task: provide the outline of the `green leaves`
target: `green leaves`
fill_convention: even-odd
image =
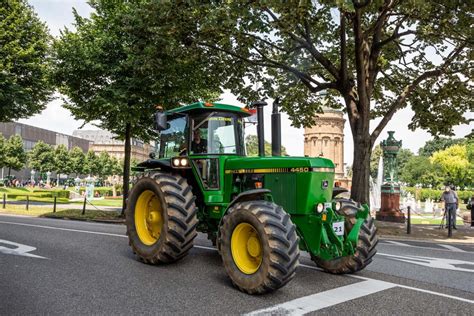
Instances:
[[[24,167],[26,163],[27,157],[23,147],[23,142],[21,136],[17,135],[12,135],[9,139],[5,144],[5,167],[18,171]]]
[[[38,141],[34,146],[28,154],[28,161],[29,167],[33,169],[42,173],[50,171],[50,172],[55,171],[54,151],[52,147],[48,144],[47,144],[42,141]]]
[[[41,111],[49,100],[53,89],[48,79],[49,67],[50,67],[49,48],[50,37],[44,23],[40,21],[26,1],[22,0],[8,0],[0,2],[0,122],[4,122],[28,117]]]

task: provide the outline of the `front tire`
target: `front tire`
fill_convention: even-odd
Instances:
[[[345,274],[357,272],[363,269],[372,262],[372,258],[376,253],[376,246],[378,242],[378,239],[376,234],[377,230],[374,224],[373,218],[369,216],[369,218],[365,220],[361,227],[355,253],[353,255],[337,258],[330,260],[326,260],[316,257],[311,257],[317,266],[330,273],[337,274]],[[357,203],[351,200],[341,199],[342,208],[337,212],[345,217],[345,229],[348,233],[352,228],[356,221],[355,215],[359,207]]]
[[[235,286],[243,292],[251,294],[261,294],[273,291],[285,285],[294,277],[299,257],[298,238],[295,225],[291,221],[290,216],[279,206],[271,202],[265,201],[247,201],[234,204],[223,219],[219,229],[218,246],[226,271]]]
[[[179,175],[162,172],[152,172],[145,175],[134,184],[129,196],[126,215],[127,234],[129,238],[129,243],[133,251],[141,261],[153,264],[173,262],[185,257],[193,245],[193,241],[197,234],[196,230],[197,222],[197,209],[195,203],[195,198],[185,178]]]

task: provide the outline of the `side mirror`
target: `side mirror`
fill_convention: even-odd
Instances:
[[[163,112],[156,112],[154,115],[154,126],[155,130],[160,131],[167,129],[167,115]]]

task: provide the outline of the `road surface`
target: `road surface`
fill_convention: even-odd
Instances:
[[[154,266],[138,262],[129,248],[124,225],[117,225],[0,215],[0,315],[25,314],[190,314],[209,315],[236,314],[351,314],[356,315],[381,314],[443,314],[472,315],[474,308],[474,245],[445,245],[433,243],[381,240],[373,263],[356,275],[332,275],[319,271],[306,253],[302,255],[296,277],[287,285],[274,293],[258,296],[251,296],[234,289],[223,268],[218,253],[202,234],[197,237],[195,246],[186,258],[174,264]]]

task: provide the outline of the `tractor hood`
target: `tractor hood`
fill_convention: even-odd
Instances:
[[[237,173],[258,172],[258,169],[265,169],[267,170],[261,170],[262,173],[272,172],[334,172],[334,163],[330,160],[325,158],[297,157],[285,157],[279,156],[275,157],[269,156],[264,157],[230,157],[226,161],[225,167],[226,173]],[[253,171],[246,171],[249,169],[253,169]],[[279,170],[269,170],[267,169],[277,169]]]

